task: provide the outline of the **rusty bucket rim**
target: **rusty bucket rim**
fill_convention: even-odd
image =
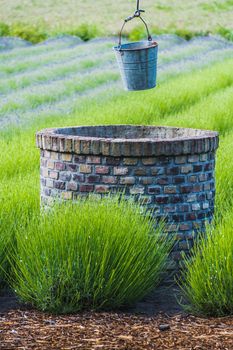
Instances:
[[[158,47],[158,43],[154,40],[150,41],[149,40],[145,40],[143,41],[131,42],[123,44],[120,46],[114,46],[113,49],[118,52],[121,51],[139,51],[152,48]],[[124,48],[124,46],[132,44],[140,44],[142,43],[148,43],[150,44],[144,47],[132,48]]]

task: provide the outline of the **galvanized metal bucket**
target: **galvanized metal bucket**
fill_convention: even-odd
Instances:
[[[129,91],[144,90],[153,88],[156,86],[157,70],[157,64],[158,44],[154,41],[144,41],[124,44],[120,46],[114,47],[121,75],[125,89]]]
[[[138,9],[133,16],[129,17],[125,20],[120,32],[119,37],[119,45],[113,48],[116,54],[117,61],[119,66],[121,75],[125,89],[129,91],[145,90],[154,88],[156,85],[157,71],[157,67],[158,45],[156,41],[153,41],[148,29],[146,22],[142,18],[140,13],[145,11]],[[136,17],[140,18],[144,24],[147,30],[148,40],[144,41],[122,44],[122,32],[126,23]]]

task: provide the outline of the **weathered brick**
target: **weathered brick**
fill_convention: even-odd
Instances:
[[[152,176],[163,175],[164,173],[164,168],[162,167],[152,167],[151,170],[151,174]]]
[[[87,140],[81,140],[81,152],[84,154],[89,154],[90,152],[91,142]]]
[[[100,176],[98,175],[90,175],[86,176],[86,181],[89,183],[98,183],[100,180]]]
[[[180,168],[178,166],[174,166],[172,167],[168,167],[166,170],[166,174],[169,175],[178,175],[180,172]]]
[[[67,185],[67,189],[66,187],[67,191],[77,191],[78,190],[78,186],[76,182],[68,182]]]
[[[185,176],[175,176],[173,179],[173,183],[176,184],[178,184],[185,183],[186,179]]]
[[[40,170],[41,176],[45,178],[49,177],[48,169],[46,168],[41,168]]]
[[[191,230],[192,228],[192,224],[190,223],[182,223],[179,225],[179,229],[182,231]]]
[[[49,159],[47,161],[47,168],[53,170],[55,167],[55,162],[53,160]]]
[[[43,190],[43,193],[47,196],[51,196],[51,188],[46,188],[46,186]]]
[[[209,172],[207,171],[212,171],[214,167],[213,165],[214,164],[210,162],[204,165],[204,171]]]
[[[136,168],[134,171],[134,175],[137,176],[144,176],[148,173],[147,172],[145,168]]]
[[[211,184],[209,183],[205,183],[204,186],[204,191],[209,191],[211,188]]]
[[[52,179],[47,179],[46,182],[46,186],[50,188],[53,188],[54,182]]]
[[[116,184],[118,180],[119,179],[115,176],[103,176],[102,178],[102,182],[105,184]]]
[[[188,195],[187,196],[187,202],[193,202],[197,201],[197,195],[195,194],[190,194]]]
[[[80,154],[81,150],[81,144],[80,140],[76,140],[78,139],[74,140],[74,153],[79,154]]]
[[[191,185],[183,185],[181,186],[180,187],[180,192],[183,193],[188,193],[192,192],[193,188],[193,186]]]
[[[194,154],[196,155],[189,155],[188,158],[188,162],[193,163],[198,162],[200,157],[201,156]]]
[[[173,214],[171,217],[172,221],[175,222],[180,222],[184,221],[184,215],[182,214]]]
[[[145,190],[145,188],[140,186],[134,186],[136,187],[131,187],[130,190],[130,194],[134,195],[137,194],[144,194]]]
[[[95,188],[95,192],[100,193],[108,193],[110,189],[109,186],[105,185],[96,185]]]
[[[187,213],[185,216],[186,220],[189,221],[196,220],[197,218],[196,214],[194,213]]]
[[[78,168],[79,167],[75,164],[71,164],[69,163],[67,164],[66,165],[66,169],[67,171],[76,172]]]
[[[69,172],[60,172],[59,175],[59,179],[62,181],[70,181],[71,177],[71,173]]]
[[[135,156],[141,156],[142,154],[142,147],[141,143],[135,143],[133,144],[132,145],[131,150],[131,154]]]
[[[208,154],[201,154],[200,157],[200,161],[202,162],[206,162],[208,159]]]
[[[203,185],[201,184],[195,184],[193,187],[193,192],[198,192],[202,191]]]
[[[198,202],[203,201],[207,200],[206,199],[206,194],[204,193],[198,193],[197,195],[196,193],[197,199]]]
[[[68,153],[63,153],[61,156],[63,161],[70,162],[72,161],[72,154]]]
[[[63,200],[71,200],[72,198],[73,193],[71,191],[69,192],[62,192],[61,195]]]
[[[59,158],[59,153],[55,152],[52,152],[51,150],[50,154],[50,158],[53,160],[58,160]]]
[[[188,181],[192,183],[196,183],[198,180],[198,176],[196,175],[192,175],[188,177]]]
[[[199,181],[203,182],[206,181],[207,181],[207,174],[203,173],[202,173],[197,177],[199,177]]]
[[[135,183],[135,178],[133,177],[122,177],[120,180],[120,184],[125,185],[134,185]]]
[[[203,166],[201,165],[193,165],[193,171],[194,173],[199,172],[201,172],[203,168]]]
[[[170,203],[176,204],[177,203],[181,203],[185,200],[183,195],[174,195],[170,197]]]
[[[121,155],[121,143],[115,142],[114,142],[110,144],[110,153],[112,156],[116,156],[117,157]]]
[[[139,184],[146,185],[151,185],[153,183],[154,179],[153,177],[143,177],[139,179]]]
[[[91,146],[92,152],[94,155],[98,155],[100,152],[100,141],[98,140],[92,140],[91,142]]]
[[[167,196],[162,195],[164,196],[159,195],[161,196],[156,196],[155,201],[156,203],[163,204],[168,204],[169,202],[169,197]]]
[[[176,208],[175,207],[170,205],[171,206],[164,206],[163,210],[165,214],[166,213],[172,213],[176,211]]]
[[[94,190],[94,185],[90,185],[89,183],[89,185],[83,184],[79,186],[79,191],[82,192],[93,192]]]
[[[43,150],[43,156],[46,158],[51,158],[51,153],[55,153],[47,150]]]
[[[148,190],[147,188],[148,192],[148,194],[160,194],[161,192],[161,187],[157,186],[148,186]]]
[[[142,163],[147,166],[148,165],[152,165],[156,164],[156,157],[150,157],[146,158],[142,158]]]
[[[177,190],[178,189],[174,186],[165,186],[164,189],[164,193],[167,194],[176,194]]]
[[[180,206],[179,204],[178,211],[183,212],[188,212],[190,210],[190,206],[187,204],[181,204]]]
[[[106,141],[105,141],[101,143],[101,150],[102,154],[106,156],[110,155],[111,152],[110,151],[111,143]]]
[[[106,165],[120,165],[120,158],[110,157],[106,157]]]
[[[175,159],[175,164],[185,164],[187,161],[187,157],[185,156],[176,156]]]
[[[126,165],[137,165],[138,161],[138,159],[136,158],[124,158],[123,160],[123,164]]]
[[[65,164],[61,162],[56,162],[55,165],[55,169],[58,170],[62,171],[65,170]]]
[[[73,181],[81,182],[84,182],[85,178],[86,177],[82,174],[74,174],[72,175]]]
[[[202,205],[202,207],[205,211],[205,209],[209,209],[209,203],[208,202],[204,202]]]
[[[144,196],[140,196],[139,200],[140,204],[145,205],[151,204],[153,201],[152,196],[148,196],[142,195]]]
[[[170,224],[172,225],[167,225],[166,231],[169,232],[176,232],[178,229],[178,225],[176,224]]]
[[[40,178],[40,182],[42,187],[45,187],[46,185],[46,179],[44,178]]]
[[[59,176],[59,173],[55,171],[49,171],[49,177],[53,179],[57,180]]]
[[[77,164],[82,163],[86,163],[86,156],[80,155],[77,156],[76,154],[74,157],[74,163]]]
[[[160,177],[162,178],[157,178],[156,181],[157,184],[162,185],[168,185],[169,183],[169,178],[167,177]]]
[[[192,205],[192,210],[195,211],[199,211],[201,208],[199,203],[195,203],[193,204]]]
[[[66,184],[66,182],[62,181],[54,181],[54,188],[62,190],[65,190]]]
[[[45,158],[41,158],[40,161],[40,167],[47,167],[47,161],[49,161]]]
[[[187,174],[191,172],[193,172],[193,167],[190,163],[190,165],[185,165],[181,167],[181,173],[183,174]]]
[[[90,165],[84,164],[80,164],[79,167],[79,172],[82,173],[87,173],[87,174],[92,172],[92,166]]]
[[[96,166],[95,169],[96,174],[109,174],[110,170],[109,166]]]
[[[87,164],[100,164],[101,162],[101,158],[98,156],[88,156],[87,159]]]
[[[113,171],[114,175],[124,175],[128,174],[128,168],[126,167],[114,167]]]

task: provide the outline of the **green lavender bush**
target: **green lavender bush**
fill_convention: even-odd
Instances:
[[[222,223],[218,223],[214,228],[209,227],[207,233],[207,239],[203,236],[196,244],[191,260],[186,259],[184,274],[183,272],[184,282],[183,289],[185,296],[190,304],[188,308],[192,312],[208,316],[218,316],[233,315],[233,228],[233,217],[232,213],[228,213]]]
[[[41,215],[34,216],[16,235],[16,247],[10,257],[13,273],[12,286],[21,300],[39,309],[57,313],[70,313],[85,309],[106,309],[119,307],[126,304],[130,304],[141,298],[147,293],[158,283],[160,274],[165,267],[171,243],[162,232],[164,227],[159,225],[155,231],[152,226],[152,221],[148,215],[142,215],[140,206],[126,201],[108,198],[102,199],[92,199],[81,201],[75,204],[67,204],[56,207]]]

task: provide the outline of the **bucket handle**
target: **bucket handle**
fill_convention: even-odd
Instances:
[[[135,18],[140,18],[140,19],[144,24],[147,32],[148,40],[148,41],[152,41],[152,37],[149,31],[148,26],[145,20],[141,17],[141,13],[146,11],[139,9],[139,0],[137,0],[137,9],[133,15],[128,17],[125,19],[120,31],[119,36],[119,43],[118,45],[119,49],[120,49],[122,41],[122,33],[125,26],[127,22],[128,22],[134,19]]]

